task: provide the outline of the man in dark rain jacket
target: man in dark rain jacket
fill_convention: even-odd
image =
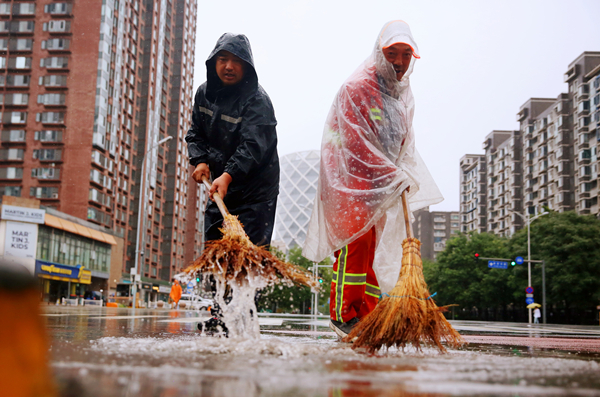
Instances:
[[[191,126],[186,137],[190,162],[195,168],[192,178],[202,184],[202,175],[213,180],[209,195],[217,191],[223,199],[231,214],[237,215],[251,241],[256,245],[269,245],[273,230],[279,183],[279,161],[277,151],[276,121],[272,104],[268,95],[259,84],[249,41],[245,35],[226,33],[221,36],[206,62],[207,72],[207,81],[199,87],[196,93]],[[205,231],[207,241],[222,238],[220,230],[223,220],[216,204],[210,201],[205,216]]]

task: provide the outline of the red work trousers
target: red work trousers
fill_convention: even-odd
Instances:
[[[333,266],[334,275],[331,286],[330,303],[330,318],[337,321],[346,322],[355,317],[362,318],[372,311],[376,306],[381,294],[373,268],[376,240],[375,228],[373,227],[366,233],[334,254],[336,259]]]

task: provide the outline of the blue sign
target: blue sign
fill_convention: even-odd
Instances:
[[[36,260],[35,274],[46,278],[57,279],[61,279],[78,280],[80,277],[81,266],[72,266],[44,261]]]
[[[534,299],[533,297],[530,297],[526,298],[526,304],[529,304],[527,305],[534,303]]]
[[[529,286],[527,286],[525,292],[526,290],[526,294],[533,294],[534,290],[533,287]]]
[[[495,261],[491,260],[489,261],[488,262],[488,266],[489,268],[506,269],[508,268],[508,262],[502,261]]]
[[[523,257],[519,256],[515,258],[516,265],[517,264],[521,265],[525,262],[524,261]]]

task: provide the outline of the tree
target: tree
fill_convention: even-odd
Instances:
[[[595,309],[596,305],[600,304],[600,220],[593,216],[587,215],[578,215],[573,212],[558,213],[552,212],[547,216],[541,217],[531,224],[530,228],[531,240],[531,258],[535,260],[544,260],[546,267],[546,294],[547,304],[565,308]],[[525,228],[514,235],[509,245],[512,253],[527,258],[527,230]],[[532,265],[532,285],[536,293],[536,301],[541,301],[542,282],[541,278],[541,264]],[[525,274],[520,277],[516,287],[521,291],[527,286],[527,266],[522,266],[521,273]]]
[[[289,313],[294,312],[309,313],[312,306],[312,292],[309,287],[301,286],[288,286],[281,284],[266,287],[261,294],[258,310],[267,310],[285,312]],[[321,306],[327,303],[329,296],[330,286],[332,278],[332,273],[331,268],[327,267],[319,268],[319,277],[323,279],[319,293],[319,301],[320,311],[322,312]],[[313,262],[302,256],[302,249],[297,246],[290,249],[287,256],[287,261],[292,264],[296,265],[312,272]],[[272,246],[271,251],[282,260],[286,260],[286,255],[281,251]],[[322,266],[331,266],[331,260],[327,258],[318,265]]]
[[[431,294],[437,292],[435,298],[437,305],[457,304],[460,309],[495,307],[506,305],[512,301],[512,292],[507,288],[508,280],[512,273],[512,269],[489,269],[486,260],[476,260],[474,254],[479,253],[481,257],[502,258],[508,258],[507,239],[492,234],[484,233],[479,234],[472,232],[468,234],[459,234],[447,241],[445,250],[438,255],[437,262],[424,262],[424,274]]]

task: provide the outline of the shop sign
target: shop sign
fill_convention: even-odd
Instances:
[[[2,205],[1,219],[6,220],[12,220],[16,221],[32,223],[43,224],[45,223],[45,210],[39,209],[30,208],[7,205]]]
[[[89,270],[81,270],[80,274],[79,283],[84,284],[91,284],[92,278],[92,272]]]
[[[170,293],[171,291],[171,287],[169,286],[160,285],[159,288],[159,293]]]
[[[36,258],[38,228],[37,224],[26,223],[7,221],[6,224],[5,251],[5,255],[23,258]]]
[[[142,283],[142,290],[151,290],[152,288],[152,284],[148,283]]]
[[[50,276],[63,278],[75,280],[79,279],[81,268],[60,264],[36,260],[36,274],[39,276]],[[91,281],[91,271],[90,273],[90,283]]]

